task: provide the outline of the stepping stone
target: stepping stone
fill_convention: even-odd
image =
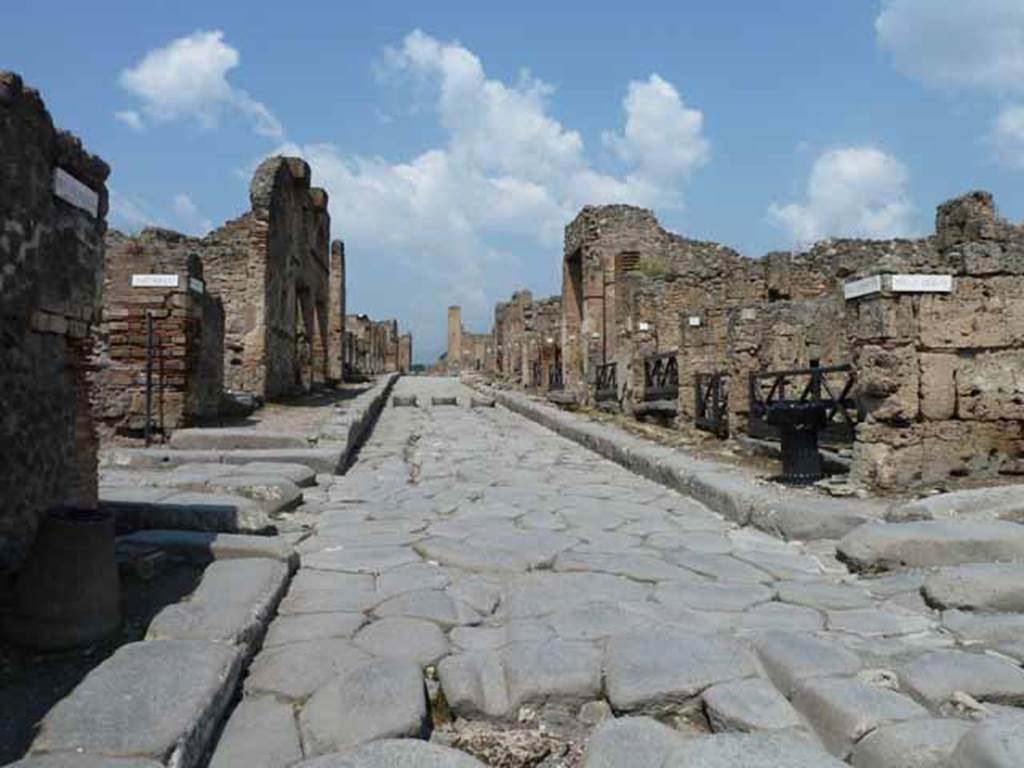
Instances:
[[[220,737],[208,768],[235,768],[239,766],[266,766],[270,768],[290,765],[301,760],[303,755],[292,706],[269,696],[243,699],[231,715]]]
[[[670,753],[685,743],[683,734],[651,718],[645,717],[625,717],[605,721],[594,730],[587,744],[584,768],[647,768],[651,766],[661,766]]]
[[[457,397],[439,397],[435,396],[431,398],[431,406],[457,406]]]
[[[300,487],[311,487],[316,485],[316,473],[313,469],[298,463],[274,462],[250,462],[242,465],[238,468],[228,467],[229,471],[251,476],[281,477],[289,480]]]
[[[390,659],[385,661],[377,660],[360,666],[327,682],[315,691],[298,716],[304,749],[308,756],[316,756],[338,751],[377,739],[401,737],[425,737],[429,732],[426,691],[419,667],[414,663]]]
[[[757,675],[756,663],[749,651],[732,638],[713,635],[682,635],[675,637],[666,633],[658,635],[642,634],[620,635],[609,640],[605,658],[605,683],[608,699],[616,711],[656,714],[689,701],[713,684]]]
[[[702,698],[713,731],[738,731],[747,732],[777,730],[802,727],[803,723],[795,709],[773,685],[761,678],[752,678],[713,686],[705,691]]]
[[[996,563],[977,563],[942,569],[939,573],[928,578],[921,592],[930,606],[942,609],[956,608],[968,610],[994,612],[1024,612],[1024,564]]]
[[[720,734],[689,740],[670,754],[663,764],[663,768],[847,768],[846,764],[830,756],[804,735],[788,733],[757,733],[753,734]]]
[[[226,707],[233,692],[242,658],[234,647],[194,640],[167,640],[130,643],[123,646],[91,672],[46,715],[30,751],[36,753],[67,752],[114,757],[148,758],[174,765],[191,765],[204,752],[211,734],[210,724],[217,720]]]
[[[946,703],[956,692],[966,693],[979,701],[1013,705],[1024,704],[1024,671],[1019,666],[994,656],[950,650],[932,652],[916,658],[898,670],[900,678],[906,688],[934,708]]]
[[[552,701],[581,703],[597,697],[601,690],[601,651],[592,644],[554,639],[539,643],[514,643],[504,650],[503,659],[510,702],[514,708],[529,703]]]
[[[296,764],[295,768],[487,768],[482,763],[463,752],[427,742],[408,739],[381,740],[350,750],[309,760]]]
[[[974,726],[960,741],[953,755],[951,763],[952,768],[1018,768],[1024,764],[1024,718],[1016,716],[990,718]]]
[[[776,686],[788,697],[800,681],[812,678],[843,675],[854,675],[861,669],[862,663],[859,657],[844,648],[835,641],[796,633],[771,633],[757,638],[754,643],[766,673]]]
[[[295,701],[303,701],[327,680],[369,663],[373,659],[370,655],[347,640],[330,638],[288,644],[264,650],[258,654],[250,667],[244,685],[246,695],[268,694]]]
[[[415,395],[407,396],[396,395],[392,397],[392,406],[396,408],[403,407],[418,407],[418,400]]]
[[[854,768],[949,768],[951,756],[964,734],[970,730],[972,723],[950,719],[923,719],[883,726],[868,734],[854,747],[850,761]]]
[[[209,489],[216,493],[225,493],[239,496],[256,502],[266,514],[273,515],[293,509],[303,502],[303,495],[297,484],[286,478],[281,477],[248,475],[243,475],[214,478],[208,484]]]
[[[797,683],[792,698],[793,704],[810,722],[830,753],[845,760],[853,746],[866,734],[887,723],[929,717],[928,711],[907,697],[888,689],[877,688],[855,680],[843,678],[818,678],[803,680]]]
[[[889,512],[886,518],[893,521],[901,521],[940,519],[995,519],[999,518],[1017,520],[1024,516],[1024,488],[1017,486],[997,487],[965,490],[935,495],[899,506]]]
[[[435,663],[449,652],[448,643],[443,634],[436,624],[426,620],[400,617],[390,617],[378,620],[362,628],[355,636],[354,642],[367,652],[378,657],[412,661],[422,667]]]
[[[844,537],[837,545],[837,555],[854,570],[867,572],[893,570],[898,568],[955,565],[977,562],[1024,562],[1024,525],[1005,521],[965,522],[957,521],[923,521],[903,523],[863,525]]]

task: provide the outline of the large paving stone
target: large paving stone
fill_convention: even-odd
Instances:
[[[905,611],[867,608],[833,611],[827,611],[827,623],[830,630],[865,636],[892,637],[917,633],[927,630],[933,626],[933,620],[926,616]]]
[[[923,719],[883,726],[866,735],[853,749],[850,762],[856,768],[949,768],[951,756],[961,738],[972,727],[969,722],[950,719]]]
[[[278,616],[271,624],[264,639],[263,648],[269,648],[289,643],[328,638],[350,638],[368,621],[362,613],[312,613],[306,614]]]
[[[663,764],[663,768],[846,768],[844,763],[830,756],[808,738],[798,734],[788,733],[759,733],[755,734],[719,734],[690,740],[670,754]]]
[[[226,493],[249,499],[257,503],[266,514],[273,515],[293,509],[303,501],[303,495],[297,484],[283,477],[247,475],[243,474],[215,478],[209,481],[208,486],[213,493]]]
[[[751,678],[716,685],[706,690],[702,696],[709,721],[714,731],[741,731],[746,732],[776,730],[801,727],[803,723],[799,715],[789,702],[772,684],[761,678]]]
[[[236,648],[200,641],[167,640],[132,643],[121,647],[112,656],[89,673],[75,689],[48,713],[31,748],[32,753],[68,752],[117,757],[144,757],[184,767],[196,765],[215,731],[218,719],[231,697],[239,670],[240,656]]]
[[[883,571],[906,567],[920,567],[1003,561],[1015,562],[1024,561],[1024,525],[1005,521],[964,522],[958,521],[920,521],[916,522],[870,525],[861,526],[843,538],[837,545],[837,555],[856,571]]]
[[[466,604],[455,600],[443,591],[435,589],[420,589],[401,594],[376,606],[374,613],[379,617],[402,616],[429,620],[447,629],[455,626],[479,624],[481,620],[480,615]]]
[[[883,724],[928,717],[928,711],[910,699],[892,690],[874,687],[853,679],[841,678],[813,678],[797,682],[793,695],[794,706],[808,719],[830,752],[840,758],[846,759],[855,743],[865,735]]]
[[[360,666],[327,682],[314,693],[302,709],[298,719],[306,756],[322,755],[378,739],[398,737],[424,737],[428,731],[426,691],[419,667],[414,663],[390,659],[374,661]]]
[[[309,446],[309,440],[306,436],[258,431],[251,429],[226,427],[228,428],[191,428],[174,430],[169,443],[170,448],[177,450],[228,450],[253,449],[305,448]]]
[[[772,590],[760,584],[737,583],[679,584],[670,582],[659,585],[655,592],[655,599],[666,606],[681,606],[691,609],[713,611],[742,611],[755,605],[771,601],[773,594]]]
[[[933,519],[994,519],[1001,518],[1019,520],[1024,514],[1024,486],[1005,486],[979,489],[971,489],[936,495],[921,499],[896,507],[888,513],[887,518],[894,521],[926,520]]]
[[[584,768],[660,768],[669,754],[685,742],[685,737],[680,733],[657,721],[647,717],[624,717],[605,721],[594,730],[587,744]]]
[[[770,633],[756,639],[754,643],[765,671],[778,688],[786,695],[790,695],[800,681],[811,678],[831,676],[854,675],[861,669],[862,663],[859,657],[832,640],[795,633]]]
[[[303,755],[292,705],[268,696],[243,699],[231,715],[222,733],[208,768],[235,768],[239,766],[250,768],[285,768],[302,759]]]
[[[665,553],[666,559],[698,574],[722,581],[764,583],[772,582],[773,578],[769,573],[729,555],[704,554],[677,550]]]
[[[69,754],[31,756],[8,764],[5,768],[164,768],[162,763],[141,758],[116,758]]]
[[[1014,641],[1024,638],[1024,614],[990,614],[969,612],[957,610],[949,610],[942,613],[942,625],[957,636],[959,640],[966,644],[980,643],[991,646]]]
[[[933,706],[938,706],[949,700],[955,692],[964,692],[981,701],[1008,704],[1024,704],[1024,671],[1019,666],[993,656],[952,650],[930,652],[917,658],[900,668],[899,674],[904,686],[921,699]]]
[[[570,642],[558,639],[536,643],[514,643],[504,651],[504,660],[510,703],[515,707],[528,703],[551,701],[569,701],[580,702],[598,697],[601,689],[601,651],[592,644],[581,642]]]
[[[230,471],[252,476],[282,477],[291,481],[300,488],[314,486],[316,482],[316,471],[298,463],[272,462],[249,462],[236,469],[232,467]]]
[[[608,642],[605,660],[605,683],[609,701],[617,711],[653,713],[668,711],[687,703],[713,684],[756,675],[757,669],[752,654],[741,644],[729,637],[716,635],[674,636],[665,633],[660,635],[642,634],[627,634],[614,637]]]
[[[951,763],[952,768],[1018,768],[1024,764],[1024,718],[1019,717],[995,717],[975,725],[960,741],[953,755]]]
[[[511,705],[502,654],[492,650],[479,650],[466,653],[449,655],[438,664],[438,676],[450,709],[457,716],[470,718],[479,716],[499,718],[510,714]]]
[[[401,547],[347,547],[339,545],[303,557],[303,564],[305,568],[342,572],[376,574],[411,563],[419,562],[420,558],[411,548]]]
[[[955,608],[969,610],[995,612],[1024,612],[1024,564],[1010,563],[977,563],[943,569],[927,579],[922,590],[927,602],[934,607],[945,609]]]
[[[825,620],[821,613],[813,608],[776,602],[770,602],[753,607],[738,617],[737,626],[745,630],[756,631],[788,630],[813,632],[824,628]]]
[[[558,573],[542,571],[519,576],[510,580],[506,588],[499,611],[509,618],[537,617],[570,610],[592,603],[611,602],[633,602],[646,600],[651,591],[650,587],[636,583],[625,578],[603,573]]]
[[[309,697],[320,685],[335,676],[344,674],[371,661],[370,655],[347,640],[331,638],[286,644],[263,650],[255,659],[249,670],[244,687],[247,695],[268,694],[296,701],[302,701]]]
[[[393,658],[413,661],[422,667],[436,662],[446,655],[449,649],[447,640],[436,624],[427,620],[399,617],[390,617],[375,621],[361,629],[354,638],[355,643],[369,653],[382,658]]]
[[[426,742],[409,739],[382,740],[336,754],[323,756],[297,764],[294,768],[486,768],[483,764],[463,752]]]
[[[788,581],[775,584],[778,598],[782,602],[816,608],[837,610],[848,609],[867,608],[873,605],[870,595],[863,589],[856,586],[814,581]]]

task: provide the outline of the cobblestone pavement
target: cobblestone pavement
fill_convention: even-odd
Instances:
[[[982,627],[971,614],[931,611],[920,594],[926,574],[906,571],[871,579],[853,576],[834,558],[834,542],[788,543],[724,520],[693,500],[649,482],[501,408],[467,407],[473,393],[449,379],[404,378],[393,394],[418,398],[418,407],[387,407],[350,473],[321,491],[322,510],[315,533],[298,545],[303,561],[245,681],[245,697],[225,729],[212,765],[280,765],[346,750],[368,741],[399,738],[309,765],[476,765],[467,752],[491,765],[663,766],[822,768],[847,762],[870,768],[1021,765],[1024,719],[1012,705],[1024,702],[1024,673],[1010,655],[975,652],[1018,635],[1024,624],[1019,614],[996,614]],[[431,405],[431,397],[457,396],[461,406]],[[430,744],[405,739],[430,735]]]

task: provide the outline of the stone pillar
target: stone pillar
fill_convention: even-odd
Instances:
[[[342,240],[334,240],[331,245],[330,258],[330,282],[329,355],[328,374],[330,382],[337,383],[344,381],[345,337],[346,294],[345,275],[345,247]]]
[[[457,374],[461,370],[462,356],[462,335],[461,308],[457,306],[450,306],[448,310],[447,360],[448,372]]]

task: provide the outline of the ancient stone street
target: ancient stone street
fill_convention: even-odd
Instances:
[[[377,738],[427,736],[502,765],[825,767],[845,758],[860,766],[940,765],[915,761],[922,747],[946,756],[972,725],[947,717],[1024,701],[1024,672],[1007,658],[951,649],[957,639],[918,593],[925,574],[905,573],[872,579],[856,578],[834,558],[830,543],[789,544],[754,529],[738,527],[693,500],[646,480],[500,407],[468,407],[477,394],[452,379],[401,379],[393,400],[417,404],[386,408],[352,469],[322,490],[315,532],[299,544],[302,563],[244,683],[245,697],[224,730],[212,766],[242,765],[260,753],[315,757]],[[424,744],[415,765],[431,764]],[[454,397],[458,406],[431,404]]]

